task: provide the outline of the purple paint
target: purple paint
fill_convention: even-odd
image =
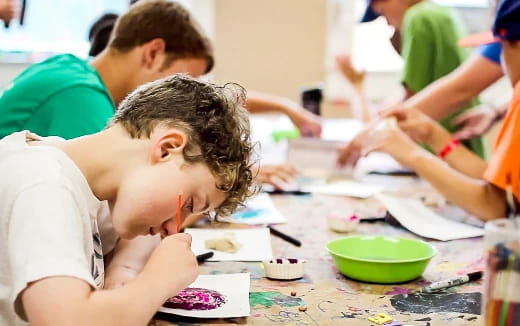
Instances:
[[[275,260],[270,260],[269,263],[275,263],[276,261],[276,264],[284,264],[284,260],[285,259],[278,258]],[[286,259],[285,260],[290,264],[296,264],[298,263],[298,259],[294,258],[288,258]]]
[[[213,310],[225,304],[226,302],[226,297],[220,293],[216,291],[208,289],[198,288],[186,288],[179,293],[175,296],[167,300],[164,304],[165,307],[174,309],[193,310]]]

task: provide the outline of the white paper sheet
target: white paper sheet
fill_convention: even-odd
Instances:
[[[391,196],[383,194],[375,195],[384,205],[391,214],[406,228],[410,231],[422,237],[444,241],[482,236],[485,233],[483,229],[450,220],[435,213],[424,205],[420,200]]]
[[[259,261],[268,260],[273,258],[271,243],[270,233],[268,228],[238,229],[201,229],[189,228],[184,231],[192,236],[192,244],[191,248],[196,255],[211,251],[205,247],[205,241],[208,239],[223,237],[228,233],[234,233],[236,240],[241,246],[236,253],[229,253],[213,250],[214,254],[208,261]]]
[[[246,202],[245,207],[224,220],[241,224],[257,225],[286,223],[287,219],[283,216],[275,206],[269,195],[265,193],[260,193]]]
[[[201,288],[214,290],[225,296],[226,300],[225,304],[213,310],[194,310],[174,309],[163,307],[159,309],[160,312],[169,313],[182,316],[201,318],[221,318],[242,317],[250,315],[249,297],[250,283],[250,273],[238,273],[236,274],[200,275],[192,285],[188,286],[194,288]]]
[[[322,194],[340,196],[346,196],[358,198],[367,198],[372,196],[378,193],[383,190],[383,187],[377,185],[367,184],[360,183],[351,181],[343,181],[339,182],[317,185],[308,185],[302,186],[302,191],[306,191],[308,192]]]

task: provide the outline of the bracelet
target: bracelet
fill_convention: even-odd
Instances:
[[[460,144],[460,142],[459,140],[454,138],[446,145],[441,149],[438,155],[441,159],[443,159],[454,149]]]

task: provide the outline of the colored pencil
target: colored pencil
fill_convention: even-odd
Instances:
[[[179,194],[178,196],[178,200],[176,216],[176,233],[179,233],[180,231],[182,220],[182,216],[181,218],[182,212],[182,195]]]

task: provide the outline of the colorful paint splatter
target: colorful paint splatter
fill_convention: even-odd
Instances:
[[[164,304],[165,307],[174,309],[193,310],[213,310],[225,304],[226,302],[226,297],[220,293],[216,291],[208,289],[198,288],[186,288],[175,296],[167,300]]]

